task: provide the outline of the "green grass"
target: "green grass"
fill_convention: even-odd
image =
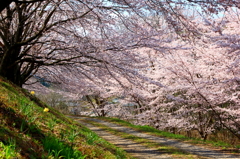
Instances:
[[[149,133],[160,136],[165,137],[167,137],[173,139],[182,139],[180,140],[190,139],[185,136],[177,134],[169,133],[171,132],[161,131],[156,129],[150,126],[144,125],[145,126],[138,125],[134,125],[126,121],[115,118],[111,118],[101,117],[101,119],[112,122],[118,124],[132,128],[136,129],[137,130],[142,132]]]
[[[17,157],[18,155],[17,151],[16,150],[16,142],[15,140],[11,140],[7,142],[7,145],[4,145],[3,142],[0,142],[0,149],[2,153],[0,153],[0,158],[11,159],[9,158]]]
[[[73,121],[54,109],[49,107],[27,91],[20,88],[12,84],[0,77],[0,158],[15,158],[13,157],[20,158],[59,158],[63,157],[76,159],[81,158],[96,158],[100,159],[131,158],[123,150],[118,148],[99,137],[93,132],[87,128]],[[50,112],[43,112],[44,108],[49,108]]]
[[[87,155],[84,156],[80,151],[76,150],[75,150],[70,146],[65,143],[58,140],[57,138],[53,137],[47,137],[42,140],[44,150],[48,151],[49,156],[53,156],[55,158],[66,158],[70,159],[73,158],[80,159],[84,159]]]
[[[198,158],[199,159],[200,157],[196,155],[191,154],[182,150],[180,150],[174,147],[168,146],[163,145],[159,143],[146,139],[133,135],[116,130],[104,125],[93,121],[85,120],[84,122],[91,124],[104,130],[109,132],[110,133],[114,135],[116,135],[123,138],[131,140],[135,142],[143,145],[150,148],[154,148],[158,150],[163,154],[168,154],[178,158],[186,159],[190,159],[190,158],[194,159]],[[126,123],[125,121],[121,121],[119,122],[127,124]],[[112,120],[112,119],[113,118],[109,119]]]

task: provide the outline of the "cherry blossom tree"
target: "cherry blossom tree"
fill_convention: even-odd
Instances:
[[[161,45],[159,38],[163,33],[163,30],[149,29],[147,30],[143,28],[150,28],[149,18],[145,15],[160,14],[165,20],[175,31],[183,37],[188,37],[199,34],[195,24],[191,21],[191,17],[186,15],[186,8],[190,6],[193,7],[199,6],[207,8],[210,13],[209,5],[216,10],[226,10],[230,7],[238,7],[238,3],[234,1],[228,2],[223,1],[222,5],[216,5],[215,1],[210,1],[205,4],[198,1],[180,1],[176,2],[172,1],[123,1],[81,1],[76,0],[74,1],[57,0],[55,1],[15,1],[11,5],[7,5],[13,1],[6,1],[9,3],[3,6],[7,9],[1,12],[1,21],[2,25],[1,30],[2,56],[0,66],[0,74],[20,86],[28,80],[41,66],[60,65],[69,64],[83,56],[78,52],[93,53],[113,50],[117,51],[126,50],[126,46],[131,49],[148,45],[152,45],[155,49]],[[116,30],[120,26],[125,28],[125,35],[129,35],[125,41],[119,38],[123,38],[122,29]],[[82,48],[75,46],[80,41]],[[103,60],[94,58],[90,60],[100,61]],[[140,27],[137,22],[142,21]],[[69,59],[65,57],[67,51]],[[33,57],[33,52],[39,52],[36,54]],[[84,55],[84,58],[90,58],[88,57]],[[27,54],[31,51],[31,55]],[[69,52],[72,52],[70,57]],[[86,52],[85,46],[88,50]],[[71,44],[69,47],[67,44]]]
[[[141,35],[134,37],[133,30],[121,34],[117,27],[120,23],[120,17],[123,24],[127,23],[125,13],[121,10],[121,6],[109,6],[103,2],[91,3],[75,2],[43,1],[45,2],[27,3],[22,4],[16,3],[1,13],[1,43],[2,49],[1,53],[0,74],[21,87],[35,72],[41,72],[39,68],[47,72],[51,72],[51,66],[64,65],[71,68],[75,67],[81,70],[87,69],[87,64],[97,68],[101,67],[110,70],[110,64],[109,60],[118,60],[120,56],[114,57],[111,54],[118,52],[129,60],[132,55],[126,57],[129,50],[142,46],[148,38]],[[129,30],[137,25],[132,22],[128,21]],[[115,63],[111,62],[111,66],[122,70],[125,69],[120,67]],[[85,65],[85,67],[73,66],[74,64],[79,65]],[[124,35],[128,34],[128,38],[123,40]],[[130,66],[127,63],[125,67]],[[88,73],[85,70],[85,75]],[[65,67],[64,70],[69,69]]]
[[[197,130],[202,138],[206,139],[209,134],[219,129],[226,129],[239,137],[239,42],[238,31],[234,28],[239,28],[239,23],[237,11],[240,6],[238,1],[232,0],[206,1],[188,0],[170,1],[146,0],[137,1],[133,0],[85,1],[74,0],[31,1],[5,1],[0,9],[0,74],[16,84],[31,89],[42,91],[51,91],[54,87],[61,88],[62,92],[76,98],[87,95],[92,95],[98,93],[100,98],[105,99],[112,96],[124,96],[126,100],[137,104],[135,119],[139,123],[152,125],[160,129],[179,130]],[[103,115],[111,108],[96,99],[92,106]],[[26,85],[42,81],[49,84],[50,88],[44,87],[38,83],[30,87]],[[116,107],[112,112],[123,111],[122,107]],[[217,14],[220,18],[216,18]]]
[[[237,46],[238,41],[234,38],[238,32],[238,20],[237,16],[230,15],[220,20],[221,23],[228,21],[223,25],[217,24],[218,27],[221,27],[221,33],[215,30],[216,25],[203,25],[199,28],[206,34],[203,34],[191,44],[190,41],[185,41],[178,40],[174,41],[169,45],[174,46],[174,45],[183,46],[178,50],[169,50],[169,53],[164,53],[160,54],[155,51],[150,51],[150,61],[148,69],[146,73],[150,77],[159,81],[167,87],[158,88],[148,84],[149,91],[145,93],[145,97],[140,98],[146,107],[141,108],[143,111],[136,116],[138,123],[151,125],[160,129],[166,129],[174,132],[184,130],[184,131],[197,130],[201,136],[205,141],[208,135],[218,130],[227,130],[231,132],[239,139],[239,104],[240,98],[239,93],[239,56]]]

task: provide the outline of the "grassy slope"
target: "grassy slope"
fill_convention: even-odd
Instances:
[[[60,158],[60,156],[64,156],[66,158],[99,158],[97,159],[106,158],[128,158],[123,151],[106,142],[88,129],[67,118],[51,107],[49,112],[45,112],[43,111],[47,106],[34,96],[22,89],[11,84],[2,78],[0,76],[0,158],[15,158],[13,157],[22,158]]]

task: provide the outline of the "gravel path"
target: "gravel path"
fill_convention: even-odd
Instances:
[[[123,149],[134,158],[143,159],[169,159],[173,158],[169,155],[166,155],[162,153],[161,153],[155,149],[149,148],[138,143],[134,142],[131,140],[125,139],[107,132],[104,130],[100,128],[84,122],[84,120],[77,120],[79,123],[87,127],[109,142]]]
[[[133,129],[122,126],[101,120],[92,118],[84,117],[79,117],[74,119],[82,119],[80,120],[76,120],[85,125],[93,131],[95,131],[98,135],[102,137],[108,141],[124,149],[133,156],[137,158],[149,158],[153,159],[162,158],[174,158],[169,155],[163,154],[155,149],[151,149],[134,142],[131,140],[124,139],[117,136],[111,134],[99,128],[83,122],[84,120],[88,120],[103,124],[114,129],[133,135],[149,140],[155,142],[168,146],[175,147],[177,148],[196,155],[201,156],[205,158],[228,159],[240,159],[239,155],[238,157],[233,155],[225,154],[218,151],[207,149],[202,147],[189,144],[170,139],[163,138],[150,135],[133,130]]]

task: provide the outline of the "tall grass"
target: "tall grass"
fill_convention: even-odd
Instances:
[[[129,158],[127,154],[122,150],[120,150],[113,145],[100,138],[88,129],[73,121],[49,106],[40,101],[34,94],[30,94],[29,92],[11,84],[6,82],[0,77],[0,151],[0,159],[25,158],[41,158],[46,159],[55,158],[57,159],[62,158],[69,159],[73,158],[76,159],[91,158],[105,159],[106,158],[116,158],[116,156],[122,156],[118,158]],[[44,108],[48,108],[51,110],[44,113]],[[7,140],[12,139],[11,142]]]
[[[0,154],[0,158],[7,159],[8,159],[12,158],[17,157],[16,148],[16,142],[13,140],[9,140],[8,145],[4,145],[1,141],[0,144],[0,148],[1,152]]]
[[[79,159],[83,159],[87,156],[83,156],[81,152],[77,150],[75,150],[70,146],[65,143],[60,141],[57,139],[53,137],[47,137],[42,140],[42,141],[44,149],[48,151],[49,155],[49,156],[53,156],[55,158],[64,158],[69,159],[73,158]]]

